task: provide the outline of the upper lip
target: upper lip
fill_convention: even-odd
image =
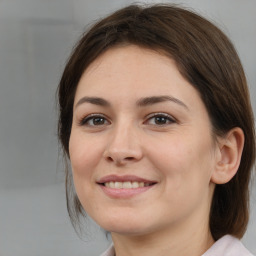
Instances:
[[[150,180],[133,175],[125,175],[121,176],[117,175],[109,175],[101,178],[96,182],[100,184],[113,181],[114,182],[124,182],[128,181],[137,182],[152,183],[156,183],[156,181],[152,180]]]

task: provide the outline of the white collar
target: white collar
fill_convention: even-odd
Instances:
[[[108,249],[103,253],[99,256],[115,256],[115,252],[113,244],[113,242]]]
[[[214,243],[202,256],[253,256],[243,245],[240,240],[230,235],[225,235]],[[115,256],[115,252],[113,244],[111,244],[111,246],[102,254],[99,256]]]
[[[214,243],[202,256],[253,256],[243,245],[240,240],[230,235],[225,235]]]

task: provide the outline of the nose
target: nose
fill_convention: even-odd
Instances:
[[[132,127],[125,124],[121,125],[119,125],[112,130],[111,133],[112,133],[109,139],[109,141],[104,153],[104,157],[108,162],[112,162],[115,164],[120,166],[139,161],[143,156],[143,154],[139,138],[138,131],[136,131],[136,127]]]

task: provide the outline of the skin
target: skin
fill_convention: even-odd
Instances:
[[[209,229],[209,216],[210,206],[215,184],[213,180],[221,177],[215,174],[220,170],[219,164],[222,159],[222,152],[227,152],[225,159],[229,159],[227,147],[222,147],[213,140],[211,125],[207,111],[196,89],[187,82],[180,74],[173,60],[157,52],[132,45],[110,49],[95,60],[86,70],[81,78],[77,88],[74,102],[73,119],[69,148],[74,182],[77,194],[84,209],[101,227],[111,232],[117,256],[128,255],[202,255],[214,242]],[[106,195],[97,181],[107,175],[133,175],[157,182],[154,186],[143,193],[127,198],[113,198]],[[145,97],[160,96],[164,95],[176,99],[138,106],[138,101]],[[108,102],[104,106],[92,101],[80,100],[86,97],[95,97],[103,99]],[[162,123],[152,115],[157,113],[158,117],[162,117]],[[92,115],[100,116],[100,120],[94,117],[87,119]]]

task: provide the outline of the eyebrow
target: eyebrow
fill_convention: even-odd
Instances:
[[[76,109],[79,105],[80,105],[84,103],[88,103],[96,105],[105,107],[109,107],[110,105],[110,103],[104,99],[103,98],[95,97],[84,97],[80,99],[75,106]]]
[[[188,110],[189,110],[188,106],[180,100],[176,98],[171,96],[164,95],[162,96],[155,96],[147,97],[139,99],[136,103],[137,106],[142,107],[149,106],[158,103],[169,101],[173,102],[183,107]],[[88,103],[100,106],[106,107],[110,107],[112,105],[108,101],[102,98],[96,97],[84,97],[80,99],[75,106],[75,108],[84,103]]]
[[[188,106],[180,100],[176,98],[171,96],[164,95],[162,96],[154,96],[150,97],[142,98],[137,101],[137,105],[142,107],[155,104],[158,103],[169,101],[173,102],[189,110]]]

